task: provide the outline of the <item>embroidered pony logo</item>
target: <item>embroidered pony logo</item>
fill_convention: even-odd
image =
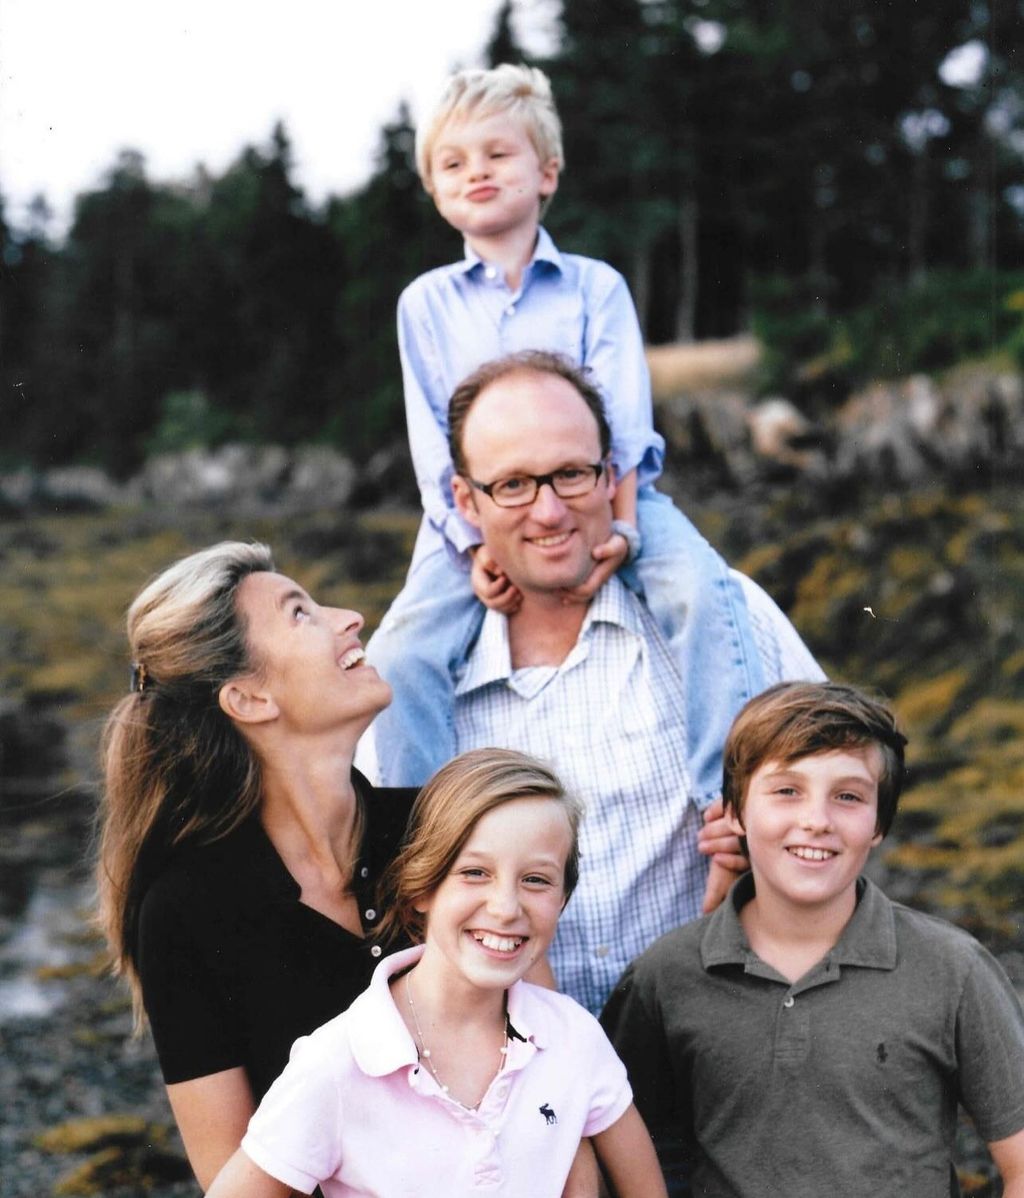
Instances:
[[[544,1117],[547,1125],[553,1125],[558,1123],[557,1117],[553,1109],[546,1103],[539,1107],[539,1111]]]

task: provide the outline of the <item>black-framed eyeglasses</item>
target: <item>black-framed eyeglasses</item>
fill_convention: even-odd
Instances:
[[[496,505],[508,508],[528,505],[534,502],[542,485],[550,485],[557,496],[564,499],[571,499],[581,497],[593,491],[605,469],[605,461],[592,464],[569,465],[547,474],[537,475],[521,474],[498,479],[490,483],[483,483],[473,479],[467,479],[473,487],[487,495]]]

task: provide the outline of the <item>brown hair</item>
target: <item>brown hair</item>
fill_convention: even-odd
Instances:
[[[611,434],[600,391],[593,381],[588,368],[575,366],[567,356],[548,351],[528,350],[504,356],[483,364],[464,379],[456,388],[450,400],[448,412],[449,447],[456,473],[466,476],[467,468],[462,442],[465,423],[473,405],[483,391],[498,380],[517,374],[551,374],[566,380],[575,388],[597,422],[602,461],[610,453]]]
[[[137,933],[141,903],[147,889],[175,849],[187,842],[209,842],[229,833],[257,808],[261,792],[260,764],[245,739],[219,705],[219,691],[227,680],[257,668],[246,641],[246,628],[235,603],[238,587],[246,575],[275,569],[269,548],[260,544],[223,542],[178,561],[149,584],[128,608],[127,629],[133,664],[132,691],[118,702],[105,725],[101,752],[105,784],[99,816],[99,847],[96,871],[99,894],[99,922],[107,938],[115,971],[128,979],[138,1028],[143,1015],[137,967]]]
[[[557,802],[565,814],[573,837],[564,872],[564,903],[568,901],[578,881],[579,865],[578,831],[583,811],[581,802],[566,791],[557,775],[549,767],[517,751],[484,747],[461,754],[436,772],[417,796],[401,850],[382,878],[380,907],[387,912],[377,934],[384,941],[396,939],[403,933],[418,943],[423,938],[425,918],[415,905],[439,888],[482,816],[509,801],[533,797]]]
[[[726,808],[742,820],[743,804],[752,774],[769,760],[787,764],[811,755],[874,745],[881,751],[882,770],[878,785],[877,830],[884,836],[891,827],[905,775],[904,751],[907,740],[898,729],[892,711],[882,702],[853,687],[835,683],[786,682],[775,685],[747,702],[734,720],[723,750],[723,798]]]

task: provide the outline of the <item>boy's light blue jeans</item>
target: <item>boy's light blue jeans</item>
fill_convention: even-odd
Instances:
[[[663,632],[680,670],[685,698],[689,764],[699,805],[703,807],[721,792],[722,750],[731,721],[744,702],[763,689],[763,674],[742,592],[724,560],[668,498],[647,485],[638,494],[638,524],[643,539],[639,559],[620,570],[620,577],[644,599]],[[383,786],[418,786],[454,755],[454,672],[465,660],[479,632],[485,609],[472,593],[468,573],[461,571],[442,546],[416,561],[402,589],[367,646],[367,657],[394,689],[393,703],[376,718],[376,748]]]

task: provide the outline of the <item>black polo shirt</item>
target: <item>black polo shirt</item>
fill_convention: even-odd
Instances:
[[[185,850],[155,881],[143,899],[139,925],[138,964],[145,1004],[166,1084],[173,1084],[240,1066],[247,1072],[257,1102],[286,1063],[292,1042],[344,1010],[368,984],[381,950],[299,901],[300,890],[255,816],[215,844]],[[371,934],[383,914],[375,909],[377,882],[400,844],[416,790],[374,788],[359,774],[352,775],[363,801],[365,831],[353,882],[364,931]]]

